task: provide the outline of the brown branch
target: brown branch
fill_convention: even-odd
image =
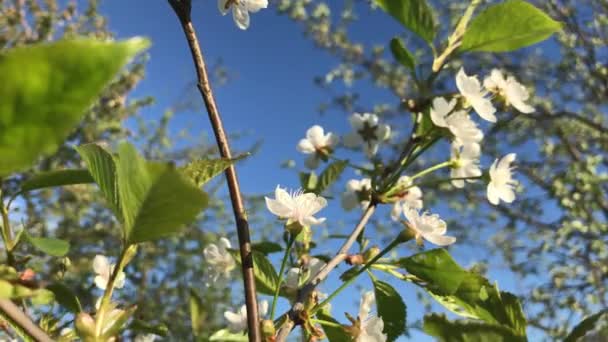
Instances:
[[[373,201],[367,208],[356,226],[335,256],[322,268],[318,274],[308,281],[299,291],[295,303],[287,314],[285,323],[280,327],[276,337],[276,342],[284,342],[298,320],[300,311],[304,308],[304,302],[321,282],[328,276],[330,272],[347,258],[349,250],[375,211],[376,205]]]
[[[226,169],[225,173],[234,214],[239,242],[245,293],[245,299],[247,311],[249,340],[254,342],[261,341],[261,336],[258,321],[258,308],[255,287],[248,220],[242,198],[235,168],[231,165]],[[223,158],[232,158],[228,141],[212,91],[201,48],[190,16],[191,0],[168,0],[179,19],[191,52],[197,75],[197,85],[206,107],[220,153]]]
[[[30,336],[39,342],[52,342],[53,340],[37,325],[22,311],[11,300],[7,299],[0,299],[0,309],[13,323],[17,325],[22,329]]]

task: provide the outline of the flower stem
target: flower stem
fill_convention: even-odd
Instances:
[[[97,337],[100,337],[102,333],[101,329],[103,328],[104,317],[106,314],[108,304],[110,303],[114,288],[115,281],[118,275],[123,269],[125,265],[124,259],[129,248],[128,246],[122,250],[120,255],[113,269],[113,271],[107,284],[97,313],[96,322],[96,327],[95,331]]]
[[[453,165],[453,163],[451,160],[433,166],[422,171],[412,176],[411,175],[411,180],[422,177],[428,174],[445,167],[449,167]]]
[[[342,325],[338,323],[320,319],[311,319],[310,321],[313,323],[320,323],[318,324],[329,326],[338,328],[342,328],[343,327]]]
[[[315,313],[328,303],[336,296],[347,287],[356,280],[357,277],[368,269],[378,260],[389,252],[398,245],[404,241],[401,236],[399,236],[394,240],[377,255],[368,262],[360,269],[349,279],[345,281],[342,285],[333,292],[324,300],[313,308],[311,314]]]
[[[275,290],[270,315],[270,320],[273,320],[274,318],[276,307],[278,301],[278,297],[280,292],[281,285],[283,281],[285,268],[288,260],[291,249],[295,240],[295,234],[290,234],[289,238],[282,261],[280,268],[279,274],[279,278],[277,283],[277,287]]]

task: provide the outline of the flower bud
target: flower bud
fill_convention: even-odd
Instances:
[[[368,263],[369,262],[380,253],[380,248],[376,246],[373,246],[366,251],[365,251],[363,255],[364,263]]]
[[[272,320],[263,320],[261,323],[261,328],[263,336],[265,341],[271,341],[274,336],[275,336],[276,332],[276,330],[274,324]]]
[[[75,327],[79,337],[86,341],[87,340],[95,337],[95,320],[87,313],[82,312],[77,315],[75,322]]]

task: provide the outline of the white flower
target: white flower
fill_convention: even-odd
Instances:
[[[354,148],[363,145],[364,151],[369,158],[373,157],[377,153],[380,143],[389,139],[390,135],[390,126],[384,124],[380,124],[377,115],[369,113],[360,114],[355,112],[349,119],[351,125],[354,131],[344,137],[344,144],[348,147]]]
[[[487,89],[504,97],[506,104],[511,105],[521,112],[526,114],[534,112],[535,108],[525,103],[529,98],[529,91],[512,76],[505,77],[501,70],[493,69],[490,75],[484,79],[484,85]]]
[[[287,225],[297,221],[303,226],[307,226],[319,224],[325,221],[325,218],[318,219],[313,216],[327,205],[327,202],[324,198],[313,193],[304,193],[300,191],[289,193],[284,189],[277,186],[275,193],[275,199],[265,198],[266,204],[269,211],[277,216],[288,220]]]
[[[468,104],[472,106],[477,113],[484,119],[491,122],[496,122],[496,118],[494,114],[496,110],[492,104],[490,99],[486,98],[487,92],[481,85],[476,76],[467,76],[463,68],[461,68],[457,74],[456,79],[456,84],[459,91],[465,98]]]
[[[244,30],[248,28],[250,23],[250,19],[249,12],[255,13],[264,8],[267,8],[268,4],[268,0],[218,0],[218,7],[222,15],[226,15],[231,6],[232,7],[233,17],[236,24],[240,29]]]
[[[139,334],[135,336],[134,342],[152,342],[156,340],[157,335],[153,334]]]
[[[297,150],[305,154],[310,154],[310,156],[306,159],[305,164],[309,169],[314,169],[318,167],[321,157],[330,153],[338,142],[338,136],[333,133],[329,132],[325,135],[324,129],[318,125],[314,125],[306,131],[306,138],[300,140],[297,146]]]
[[[232,332],[237,333],[242,332],[247,329],[247,312],[246,305],[243,305],[238,312],[225,311],[224,314],[225,319],[228,321],[228,329]],[[258,305],[258,309],[260,317],[266,315],[268,308],[268,301],[261,301]]]
[[[301,282],[311,278],[315,277],[326,264],[321,260],[317,258],[311,258],[305,268],[308,270],[308,276],[304,279],[302,270],[299,268],[291,268],[288,272],[285,279],[284,287],[290,292],[295,293],[297,290]]]
[[[463,142],[480,142],[483,138],[483,133],[476,124],[465,111],[458,111],[451,113],[457,101],[453,99],[448,103],[443,97],[434,98],[430,113],[431,119],[436,126],[448,128],[455,138]]]
[[[457,238],[450,236],[446,236],[447,226],[445,221],[441,220],[437,214],[431,214],[424,212],[421,216],[417,209],[408,208],[404,211],[404,215],[409,223],[409,227],[414,231],[417,242],[422,244],[422,238],[438,246],[446,246],[455,242]]]
[[[455,178],[478,177],[482,175],[482,172],[479,166],[480,149],[480,145],[476,143],[471,143],[463,144],[458,141],[454,141],[451,148],[452,152],[452,161],[456,162],[452,166],[450,178]],[[456,179],[451,181],[451,182],[455,187],[460,188],[464,187],[465,180],[461,179]],[[466,182],[475,182],[475,179],[467,179]]]
[[[422,192],[420,188],[416,186],[411,187],[411,179],[406,176],[401,176],[398,180],[397,187],[408,188],[401,193],[397,194],[397,201],[393,205],[391,212],[391,218],[396,221],[398,220],[402,213],[405,209],[410,208],[421,209],[423,206],[422,196]]]
[[[100,290],[105,290],[109,280],[113,272],[115,266],[114,264],[110,264],[108,258],[102,255],[96,255],[93,262],[93,268],[96,275],[94,279],[95,284]],[[125,274],[121,271],[116,277],[114,284],[114,288],[122,288],[125,283]]]
[[[221,277],[228,279],[231,271],[237,266],[234,259],[228,250],[231,246],[230,241],[223,237],[219,239],[218,244],[210,244],[204,248],[203,253],[206,262],[210,267],[214,283]]]
[[[364,209],[366,209],[370,202],[369,193],[371,190],[371,179],[367,178],[363,178],[365,179],[357,180],[353,179],[348,181],[346,184],[346,192],[342,196],[341,204],[345,210],[351,210],[360,205]]]
[[[516,158],[516,153],[510,153],[499,160],[497,159],[494,161],[489,170],[490,177],[490,181],[487,188],[487,195],[489,202],[495,205],[499,204],[500,200],[509,203],[513,202],[515,198],[514,186],[518,184],[512,177],[512,172],[515,168],[510,166]]]
[[[364,294],[361,300],[358,318],[360,323],[360,331],[356,341],[359,342],[383,342],[387,341],[387,335],[383,333],[384,325],[383,318],[371,315],[370,314],[371,308],[375,301],[374,291],[369,291]]]

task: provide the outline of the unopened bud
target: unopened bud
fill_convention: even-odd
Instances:
[[[351,254],[353,255],[348,255],[345,260],[346,263],[350,265],[360,265],[364,263],[364,256],[360,254]]]
[[[83,340],[87,340],[88,338],[95,337],[95,320],[87,313],[81,312],[76,318],[75,323],[75,327],[78,334]]]
[[[265,341],[271,341],[274,337],[276,333],[276,330],[274,324],[272,320],[263,320],[261,323],[261,328],[263,336]]]
[[[370,261],[380,253],[380,248],[376,246],[374,246],[370,248],[363,254],[364,262],[366,263]]]

